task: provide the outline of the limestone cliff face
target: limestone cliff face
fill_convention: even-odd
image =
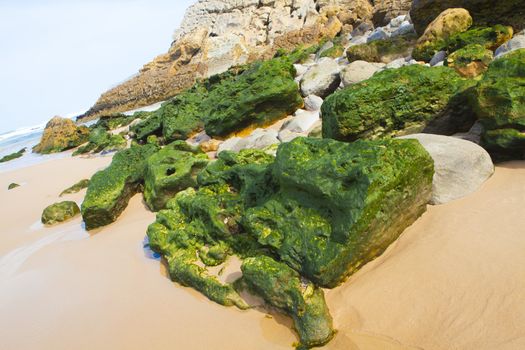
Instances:
[[[132,109],[164,100],[191,86],[198,78],[205,78],[224,71],[230,67],[273,55],[278,48],[290,49],[300,44],[308,44],[317,42],[323,37],[332,37],[341,31],[349,31],[362,22],[371,22],[375,12],[381,21],[401,13],[407,13],[410,6],[399,5],[412,1],[401,0],[347,0],[200,0],[188,9],[181,26],[174,34],[174,40],[168,52],[155,58],[152,62],[145,65],[136,76],[104,93],[90,110],[79,119],[91,119],[103,115]]]

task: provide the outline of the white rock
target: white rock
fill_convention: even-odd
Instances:
[[[405,58],[400,58],[388,63],[385,67],[385,69],[397,69],[407,65],[407,62]]]
[[[294,118],[290,119],[289,121],[285,122],[281,128],[281,130],[286,130],[297,133],[304,133],[308,131],[319,119],[319,111],[314,111],[298,110],[295,114]]]
[[[390,21],[389,26],[393,28],[395,28],[399,27],[403,25],[403,23],[408,22],[408,23],[410,22],[406,21],[407,17],[406,15],[401,15],[399,16],[394,18]]]
[[[438,63],[443,62],[444,62],[447,56],[445,51],[439,51],[435,53],[430,62],[431,67],[432,66],[436,66]]]
[[[374,41],[380,40],[384,40],[389,38],[390,34],[381,27],[378,28],[377,27],[367,39],[367,43],[370,43]]]
[[[303,76],[300,83],[303,96],[314,95],[325,97],[337,89],[340,83],[339,73],[341,68],[340,67],[335,60],[326,57],[320,59],[317,65],[311,67]]]
[[[499,47],[495,52],[495,57],[500,57],[510,52],[520,49],[525,48],[525,31],[522,31],[514,36],[513,38],[504,44]]]
[[[293,65],[296,71],[296,77],[299,77],[305,74],[308,69],[308,66],[301,64],[295,64]]]
[[[406,22],[403,24],[398,28],[391,34],[391,37],[395,37],[400,36],[407,35],[411,33],[415,33],[414,25],[408,22]]]
[[[371,63],[364,61],[357,60],[351,63],[346,66],[340,73],[342,82],[345,87],[368,79],[375,73],[385,66],[384,64],[380,63]]]
[[[433,180],[433,191],[431,200],[431,204],[443,204],[466,196],[477,190],[494,172],[494,166],[489,155],[483,148],[472,142],[448,136],[425,134],[416,134],[401,137],[407,139],[417,139],[427,151],[434,161],[435,172]]]
[[[316,111],[320,110],[323,100],[321,97],[314,95],[309,95],[304,99],[305,109],[308,111]]]
[[[274,130],[255,129],[250,136],[244,138],[236,137],[229,139],[223,143],[219,146],[218,153],[225,150],[229,150],[234,152],[238,152],[244,149],[262,149],[264,148],[280,142],[278,138],[278,132]]]
[[[278,137],[281,142],[289,142],[298,137],[302,137],[306,136],[305,134],[293,132],[288,130],[281,130],[279,133]]]

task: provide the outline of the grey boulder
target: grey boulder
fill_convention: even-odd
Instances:
[[[385,66],[383,63],[371,63],[364,61],[357,60],[351,63],[344,67],[340,74],[342,82],[345,87],[369,79],[375,73],[381,69]]]
[[[324,98],[336,90],[339,86],[341,81],[339,74],[341,68],[335,60],[330,58],[321,58],[317,65],[311,66],[303,76],[300,82],[301,90],[303,96],[316,95]]]
[[[494,172],[494,166],[488,153],[481,147],[475,143],[454,137],[429,134],[415,134],[401,137],[407,139],[417,139],[434,160],[435,172],[433,180],[433,192],[430,204],[443,204],[466,196],[477,190]]]

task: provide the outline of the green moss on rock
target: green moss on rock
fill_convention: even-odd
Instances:
[[[417,60],[430,61],[436,52],[441,51],[445,51],[450,54],[467,46],[472,45],[479,45],[489,50],[493,51],[501,45],[512,38],[513,32],[512,28],[500,25],[496,25],[492,27],[478,27],[470,29],[464,32],[458,33],[443,40],[438,40],[432,43],[416,47],[413,53],[413,57]]]
[[[11,154],[5,156],[0,159],[0,163],[2,163],[16,159],[22,157],[25,152],[26,152],[26,148],[24,148],[20,150]]]
[[[144,196],[147,204],[152,210],[157,211],[164,208],[168,200],[172,198],[175,194],[189,187],[193,187],[197,185],[196,179],[197,175],[208,163],[208,156],[197,147],[192,147],[183,141],[177,141],[169,145],[150,157],[147,161],[145,179]]]
[[[472,78],[477,76],[486,71],[493,58],[493,52],[478,44],[473,44],[456,51],[447,58],[446,63],[447,66],[453,68],[462,76]]]
[[[307,348],[324,345],[330,341],[334,334],[332,318],[325,301],[323,290],[317,287],[312,283],[303,279],[300,274],[286,265],[266,256],[262,256],[247,259],[242,263],[243,280],[249,288],[261,296],[266,302],[290,315],[294,319],[294,324],[301,342],[301,346]]]
[[[327,57],[334,58],[338,58],[344,55],[345,48],[341,45],[339,44],[335,44],[334,46],[324,51],[320,54],[320,57]]]
[[[90,180],[88,179],[83,179],[78,182],[70,187],[61,192],[60,197],[64,196],[64,195],[76,193],[89,186]]]
[[[294,79],[295,70],[289,59],[283,58],[276,58],[271,60],[255,63],[239,75],[231,79],[225,79],[215,86],[210,92],[207,99],[203,103],[203,107],[207,114],[205,121],[205,129],[207,134],[211,136],[224,136],[247,127],[257,125],[265,125],[294,112],[304,104]]]
[[[121,135],[117,134],[115,135],[109,132],[102,126],[97,127],[92,129],[89,134],[88,143],[78,148],[73,154],[74,156],[91,152],[96,153],[103,152],[107,152],[114,151],[126,148],[127,142],[125,138]]]
[[[481,80],[470,95],[472,104],[475,112],[484,127],[485,132],[482,136],[483,146],[498,158],[524,158],[525,139],[525,49],[520,49],[512,52],[492,62]]]
[[[428,67],[417,65],[411,65],[396,69],[386,70],[375,74],[372,78],[358,84],[352,85],[329,96],[322,105],[323,137],[346,141],[353,141],[361,138],[372,139],[419,132],[423,131],[444,134],[451,134],[462,131],[468,131],[474,121],[472,114],[468,108],[463,93],[475,83],[463,78],[452,69],[445,67]]]
[[[16,183],[11,183],[10,185],[9,183],[8,190],[11,190],[15,188],[20,187],[20,185]]]
[[[434,161],[416,140],[360,141],[350,144],[327,139],[297,138],[291,142],[279,145],[276,158],[261,151],[221,152],[218,160],[208,165],[198,176],[198,189],[190,188],[175,195],[157,215],[156,222],[149,226],[148,233],[151,248],[164,256],[173,280],[196,289],[212,300],[224,305],[246,306],[231,284],[220,282],[206,267],[222,264],[232,253],[244,260],[243,268],[245,282],[270,303],[293,317],[303,346],[308,347],[325,343],[332,335],[331,320],[319,287],[335,287],[362,266],[383,252],[425,209],[431,193]]]
[[[91,179],[87,191],[81,210],[84,221],[88,230],[94,229],[114,222],[126,207],[130,198],[139,191],[144,178],[146,166],[146,159],[159,149],[153,145],[146,145],[144,146],[136,146],[116,153],[109,167],[96,173]]]
[[[400,36],[383,40],[377,40],[370,43],[352,46],[347,49],[346,54],[349,62],[353,62],[359,60],[370,62],[381,62],[388,63],[396,59],[410,55],[416,41],[416,37],[413,35],[408,35],[406,36]]]
[[[62,222],[66,221],[80,214],[80,210],[78,206],[75,202],[71,201],[64,201],[57,203],[53,204],[45,208],[42,214],[41,219],[42,223],[47,225],[51,225]]]

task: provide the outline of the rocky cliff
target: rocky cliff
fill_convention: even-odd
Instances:
[[[207,77],[224,71],[231,67],[271,56],[280,48],[290,49],[300,44],[316,43],[323,37],[332,37],[342,31],[349,32],[363,22],[382,24],[401,13],[408,13],[412,0],[204,0],[200,0],[187,10],[181,26],[174,34],[174,40],[167,53],[159,56],[145,65],[136,76],[104,93],[90,110],[78,118],[86,120],[147,105],[164,100],[191,86],[197,79]]]

